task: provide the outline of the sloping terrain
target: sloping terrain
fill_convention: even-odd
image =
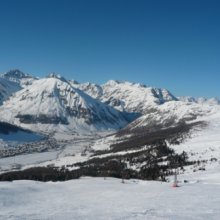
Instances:
[[[57,167],[62,167],[66,170],[64,174],[59,173],[50,178],[50,171],[45,171],[49,174],[46,175],[43,170],[36,169],[32,171],[28,170],[21,172],[8,174],[0,176],[1,179],[33,179],[33,176],[29,174],[35,172],[35,177],[39,180],[60,180],[60,174],[62,177],[61,179],[70,179],[76,176],[88,175],[89,176],[109,176],[121,178],[134,178],[160,180],[166,180],[168,176],[172,174],[174,169],[178,168],[180,172],[198,166],[198,161],[205,162],[197,158],[190,158],[190,153],[181,148],[181,144],[186,142],[192,138],[196,131],[201,131],[211,126],[217,125],[216,119],[220,120],[219,113],[219,106],[216,106],[215,109],[206,106],[202,110],[198,105],[181,103],[174,105],[180,120],[170,121],[173,123],[163,123],[158,121],[158,114],[155,113],[156,122],[144,119],[144,123],[131,127],[132,123],[115,134],[103,138],[88,144],[83,153],[72,156],[68,155],[60,157],[47,163],[37,164],[40,166],[47,166],[53,164],[56,171]],[[210,157],[206,162],[207,166],[209,161],[216,163],[220,158],[213,159]],[[172,107],[169,112],[173,114],[176,113]],[[169,113],[166,107],[165,116]],[[200,146],[200,149],[205,148],[205,146]],[[175,147],[179,148],[179,150],[174,150]],[[213,116],[215,120],[210,120]],[[162,115],[162,119],[166,118]],[[215,130],[216,134],[219,130]],[[170,103],[166,105],[173,105]],[[180,114],[181,109],[182,115]],[[73,149],[75,144],[73,144]]]
[[[6,72],[5,73],[0,75],[0,77],[12,82],[13,82],[21,86],[22,87],[26,87],[24,86],[32,84],[33,81],[37,80],[37,78],[29,74],[23,72],[18,69],[14,69],[10,70]]]
[[[0,75],[0,105],[2,105],[4,100],[6,100],[15,93],[23,88],[28,85],[32,84],[33,82],[34,81],[38,79],[28,74],[26,74],[17,69],[14,69]]]
[[[168,90],[164,89],[159,89],[146,86],[138,83],[122,82],[111,80],[105,84],[101,86],[95,84],[89,83],[82,84],[76,83],[72,83],[75,87],[79,88],[84,91],[91,96],[103,102],[108,104],[121,111],[125,111],[140,114],[144,114],[147,110],[152,108],[158,105],[165,103],[165,102],[177,100],[177,98],[171,94]]]
[[[87,130],[117,129],[126,125],[128,122],[127,118],[121,113],[113,108],[102,103],[97,100],[95,100],[83,92],[78,89],[73,88],[67,81],[53,76],[47,78],[36,80],[32,84],[27,86],[13,95],[0,109],[0,118],[7,122],[21,126],[36,131],[47,131],[51,132],[55,130],[64,130],[68,131],[68,129],[77,130]]]
[[[7,100],[12,94],[20,90],[21,89],[20,85],[17,84],[17,83],[9,81],[5,79],[0,77],[0,105],[4,104],[3,103],[3,101]]]
[[[220,149],[218,136],[219,132],[220,108],[218,99],[201,99],[181,98],[182,102],[171,94],[168,90],[149,87],[139,84],[126,82],[110,81],[101,86],[89,83],[81,84],[75,81],[69,81],[53,72],[43,79],[36,79],[17,70],[7,72],[2,79],[19,87],[19,91],[13,91],[0,108],[0,119],[5,122],[48,135],[47,140],[18,146],[9,150],[5,148],[1,151],[0,172],[11,171],[12,164],[11,155],[22,165],[22,172],[17,172],[0,175],[0,179],[36,179],[44,181],[53,180],[65,180],[85,175],[94,176],[109,176],[123,178],[137,178],[142,179],[165,180],[177,169],[182,173],[191,172],[214,168],[220,159],[219,153]],[[1,140],[1,146],[6,145]]]

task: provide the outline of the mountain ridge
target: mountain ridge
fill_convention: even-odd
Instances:
[[[41,124],[50,126],[44,129],[50,129],[54,130],[57,125],[62,126],[62,128],[75,129],[79,128],[87,130],[91,129],[98,129],[99,126],[106,129],[110,128],[119,129],[124,127],[130,122],[132,122],[130,126],[134,125],[145,126],[150,123],[163,124],[167,120],[176,124],[179,112],[187,111],[183,114],[181,113],[178,121],[187,119],[192,119],[201,113],[199,109],[201,104],[205,104],[219,105],[218,99],[208,99],[202,98],[198,99],[190,97],[175,97],[169,90],[147,86],[143,84],[125,81],[109,80],[104,84],[100,85],[92,83],[80,83],[74,80],[68,80],[56,73],[50,73],[44,78],[38,78],[16,69],[7,72],[0,77],[0,105],[0,119],[5,120],[10,123],[21,124],[26,128],[34,129]],[[1,89],[3,82],[16,86],[16,89]],[[198,105],[195,109],[193,103]]]
[[[72,87],[67,81],[52,77],[41,79],[35,81],[30,85],[27,86],[14,94],[14,96],[7,100],[4,105],[0,107],[0,118],[3,118],[8,121],[19,125],[21,124],[26,127],[30,124],[35,124],[42,123],[40,124],[67,125],[65,126],[72,125],[71,127],[75,129],[80,127],[84,127],[88,130],[91,126],[98,129],[101,128],[119,128],[123,126],[128,122],[124,115],[113,108],[102,103],[94,99],[80,90]]]

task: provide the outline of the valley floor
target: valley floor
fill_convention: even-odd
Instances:
[[[180,187],[176,188],[171,187],[172,183],[164,183],[151,181],[131,180],[126,180],[124,185],[120,179],[108,178],[105,180],[102,178],[93,178],[85,177],[77,180],[73,180],[65,182],[47,183],[28,181],[0,182],[0,219],[10,220],[21,219],[35,220],[84,219],[95,220],[118,219],[129,219],[133,220],[154,219],[173,219],[177,220],[194,219],[220,219],[220,173],[210,173],[206,171],[202,173],[196,173],[195,176],[187,176],[188,183],[184,183],[185,176],[180,176]]]

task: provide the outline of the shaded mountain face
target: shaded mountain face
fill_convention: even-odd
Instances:
[[[10,70],[7,72],[3,74],[4,78],[5,78],[12,81],[16,81],[20,79],[27,78],[33,78],[28,74],[24,73],[18,69],[14,69]]]
[[[19,84],[21,87],[25,87],[26,85],[30,85],[35,80],[37,80],[37,78],[29,74],[23,72],[17,69],[14,69],[10,70],[1,75],[0,77],[12,82]]]
[[[32,133],[31,131],[25,130],[14,125],[8,124],[9,123],[0,122],[0,140],[7,143],[8,141],[12,141],[17,143],[18,142],[28,142],[37,141],[43,139],[43,137],[38,134]]]
[[[122,82],[110,80],[105,84],[101,86],[92,83],[78,84],[73,83],[73,86],[82,90],[94,98],[98,99],[103,102],[123,112],[124,111],[136,113],[143,114],[149,109],[162,104],[166,102],[179,100],[174,96],[166,89],[159,89],[145,86],[140,84],[127,82]]]
[[[0,75],[0,105],[4,104],[3,103],[3,101],[7,100],[11,95],[25,87],[25,86],[30,85],[34,82],[33,81],[37,80],[38,79],[28,74],[26,74],[21,71],[17,69],[13,69],[15,70],[11,70],[5,73]]]
[[[41,129],[48,129],[48,125],[53,125],[58,128],[61,126],[65,126],[72,129],[88,129],[91,127],[95,129],[117,129],[126,125],[128,121],[124,114],[109,106],[100,102],[100,101],[94,99],[80,90],[72,87],[67,81],[50,74],[47,78],[33,81],[32,85],[29,85],[16,93],[0,109],[0,118],[4,118],[5,121],[27,127],[28,128],[33,128],[33,125],[42,124]]]
[[[22,87],[18,84],[14,82],[12,82],[6,79],[0,77],[0,105],[2,105],[4,101],[8,99],[12,94],[20,90],[21,88]]]

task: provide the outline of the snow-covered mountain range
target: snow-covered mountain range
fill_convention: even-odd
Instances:
[[[50,74],[45,78],[37,80],[32,79],[31,83],[26,84],[16,92],[7,100],[4,103],[0,108],[0,119],[4,121],[37,131],[53,131],[58,129],[75,130],[87,130],[118,129],[126,125],[129,121],[124,114],[110,106],[103,103],[91,97],[80,90],[71,86],[71,85],[68,81],[56,74]],[[26,75],[18,75],[18,79],[22,80],[26,79]],[[10,74],[6,73],[6,77],[10,75],[9,79],[12,79],[13,74],[10,71]],[[17,70],[15,73],[15,77],[17,77]],[[5,80],[5,76],[2,80]]]
[[[0,75],[0,105],[4,104],[3,103],[3,101],[7,100],[11,95],[20,90],[27,85],[33,84],[32,83],[35,79],[38,79],[28,74],[26,74],[17,69],[14,69]]]
[[[143,114],[149,109],[162,104],[166,102],[179,100],[166,89],[161,89],[149,87],[138,83],[122,82],[111,80],[105,84],[100,86],[100,85],[89,83],[80,84],[78,83],[72,83],[73,86],[82,90],[94,98],[99,100],[119,110],[120,111],[124,111],[136,113]]]
[[[111,80],[102,85],[90,83],[79,83],[74,80],[67,80],[63,77],[55,73],[50,74],[44,78],[40,79],[29,74],[25,74],[19,70],[15,69],[0,75],[0,120],[36,131],[51,132],[62,130],[65,131],[79,130],[84,131],[91,131],[124,128],[129,122],[133,122],[128,127],[149,126],[160,124],[172,125],[183,120],[193,120],[198,116],[206,113],[202,104],[217,105],[220,103],[218,99],[212,99],[185,97],[177,98],[172,93],[165,89],[155,88],[136,83],[126,82],[122,82]]]
[[[18,84],[22,87],[27,86],[25,85],[29,85],[35,80],[37,80],[37,77],[35,77],[29,74],[23,72],[18,69],[14,69],[10,70],[5,73],[0,75],[0,78],[3,78],[11,82],[17,83]]]

